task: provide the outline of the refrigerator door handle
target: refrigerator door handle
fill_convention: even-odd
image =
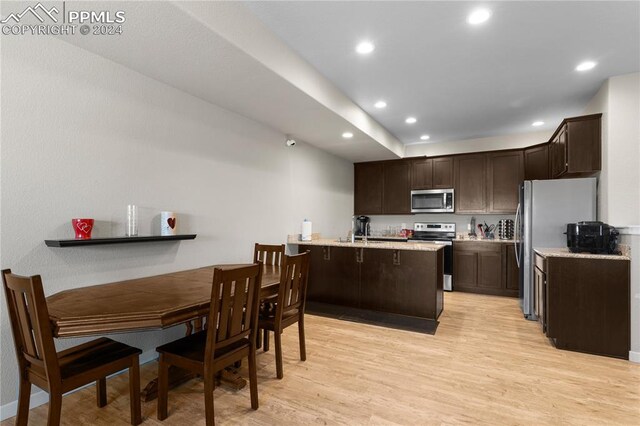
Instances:
[[[520,268],[520,263],[519,252],[518,241],[522,238],[519,234],[519,227],[520,207],[521,207],[520,203],[518,203],[515,220],[514,245],[514,246],[516,261],[518,268]]]

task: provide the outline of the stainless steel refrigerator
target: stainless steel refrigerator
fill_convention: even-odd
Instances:
[[[519,290],[520,304],[525,318],[532,320],[537,320],[533,309],[534,291],[533,279],[534,263],[534,248],[549,248],[566,247],[566,224],[575,222],[596,220],[596,212],[597,182],[596,178],[581,178],[579,179],[565,179],[524,181],[520,186],[519,202],[516,215],[515,230],[516,257],[520,275]]]

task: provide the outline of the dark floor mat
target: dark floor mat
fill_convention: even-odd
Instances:
[[[434,335],[437,329],[439,322],[435,320],[426,319],[395,314],[367,310],[335,305],[316,302],[306,302],[305,314],[308,314],[349,321],[384,327],[416,332],[425,334]]]

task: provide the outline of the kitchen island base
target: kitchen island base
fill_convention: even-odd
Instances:
[[[383,245],[348,244],[344,245],[299,244],[298,252],[310,251],[311,257],[307,298],[310,303],[314,302],[376,312],[394,314],[419,319],[437,320],[443,309],[443,280],[444,262],[442,246],[427,244],[419,245],[404,243],[417,249],[387,248]]]

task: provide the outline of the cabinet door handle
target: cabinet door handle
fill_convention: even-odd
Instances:
[[[394,250],[393,253],[393,264],[396,265],[400,265],[400,251],[398,250]]]
[[[356,248],[356,263],[363,263],[363,249],[361,248]]]
[[[330,247],[328,246],[324,246],[323,249],[323,258],[325,261],[329,261],[330,259]]]

